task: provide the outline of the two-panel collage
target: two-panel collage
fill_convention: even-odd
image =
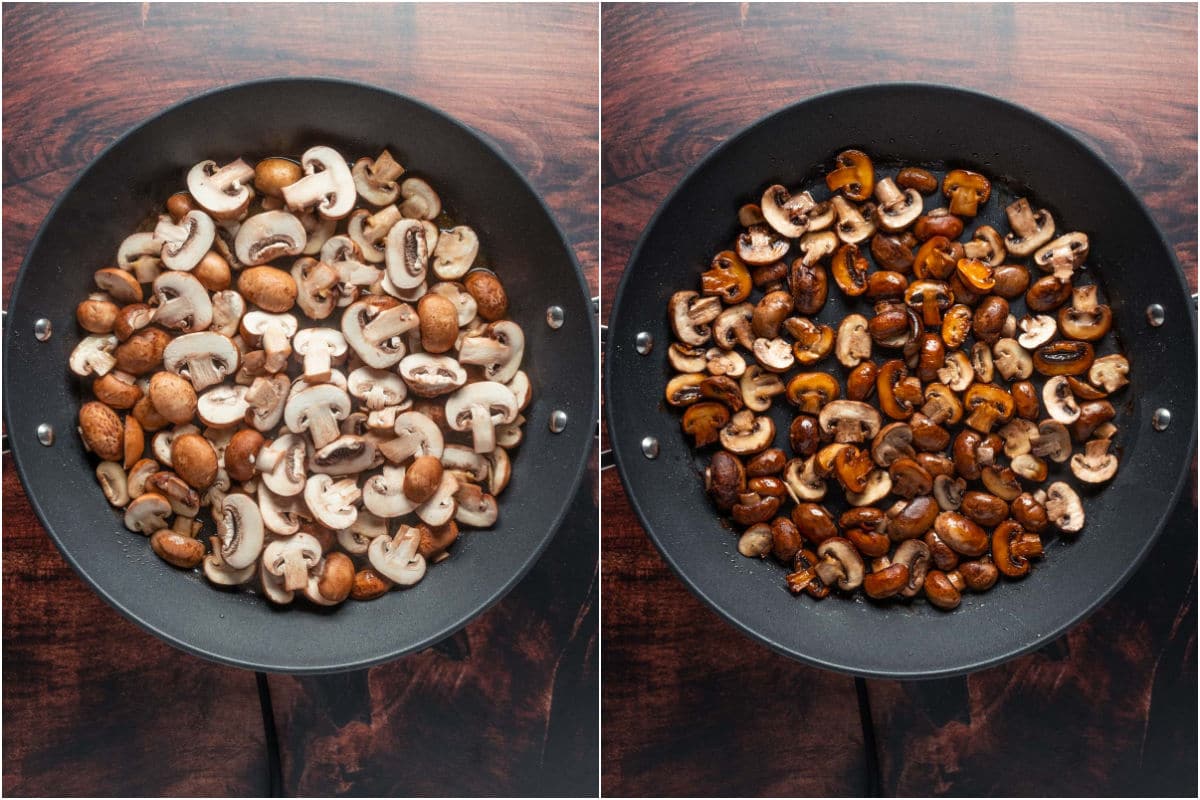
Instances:
[[[1197,797],[1197,3],[3,3],[3,677],[2,795],[10,797]]]

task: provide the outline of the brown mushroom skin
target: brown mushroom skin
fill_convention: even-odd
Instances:
[[[958,567],[960,560],[959,555],[942,540],[935,531],[929,530],[923,535],[923,540],[929,549],[932,562],[938,570],[951,571]]]
[[[995,294],[1007,300],[1012,300],[1021,296],[1029,289],[1031,277],[1029,270],[1024,266],[1017,264],[1004,264],[993,269],[993,278],[995,283],[991,291]]]
[[[947,611],[957,608],[961,602],[961,594],[944,572],[939,569],[930,571],[926,574],[923,589],[926,598],[934,607]]]
[[[802,536],[808,541],[815,545],[838,535],[838,527],[833,517],[827,509],[817,503],[798,503],[791,513],[791,518]]]
[[[429,561],[439,556],[443,556],[459,536],[459,528],[453,519],[442,525],[433,527],[424,522],[417,526],[420,533],[420,542],[418,548],[418,553]]]
[[[779,448],[770,448],[754,456],[745,463],[745,475],[750,479],[777,475],[781,474],[788,460],[785,452]]]
[[[172,338],[165,330],[154,327],[148,327],[137,331],[115,349],[114,355],[116,359],[116,368],[136,376],[142,375],[161,367],[164,350]]]
[[[882,270],[871,273],[868,277],[866,295],[869,300],[876,301],[888,300],[897,301],[901,299],[908,287],[908,279],[899,271]]]
[[[954,462],[943,453],[927,452],[917,452],[914,459],[935,478],[939,475],[953,476],[955,472]]]
[[[176,473],[190,486],[199,491],[205,491],[216,478],[219,466],[216,452],[212,445],[204,436],[197,434],[186,434],[173,439],[171,446],[171,464]]]
[[[419,504],[423,503],[435,494],[441,482],[443,474],[443,468],[441,462],[437,457],[430,455],[422,455],[415,458],[406,470],[403,485],[403,491],[406,497],[413,502]]]
[[[463,282],[469,294],[475,299],[479,316],[490,322],[502,319],[507,313],[509,300],[502,284],[495,274],[484,270],[473,270],[466,275]]]
[[[1099,426],[1115,418],[1115,410],[1111,402],[1106,400],[1096,400],[1079,404],[1080,415],[1078,419],[1069,426],[1073,437],[1077,442],[1084,443],[1089,439]]]
[[[164,370],[154,374],[149,383],[149,397],[156,411],[169,422],[178,425],[190,422],[196,414],[197,396],[191,381],[179,375]]]
[[[192,569],[200,565],[205,556],[205,545],[198,540],[175,531],[169,528],[165,528],[155,532],[150,538],[151,549],[162,559],[173,566],[183,569]]]
[[[1043,551],[1040,537],[1035,533],[1026,532],[1016,521],[1008,520],[997,526],[992,535],[992,557],[996,568],[1008,578],[1019,578],[1027,574],[1032,566],[1028,559],[1041,556]]]
[[[913,435],[913,444],[916,449],[926,452],[939,452],[946,449],[950,444],[952,434],[944,427],[935,423],[923,413],[917,412],[910,418],[909,422]]]
[[[815,599],[820,600],[828,596],[831,590],[820,578],[815,575],[814,569],[819,559],[813,551],[806,549],[802,549],[796,554],[793,565],[796,572],[787,576],[789,590],[796,594],[805,592]]]
[[[792,263],[789,278],[789,288],[792,296],[795,312],[805,316],[814,316],[824,307],[828,294],[828,277],[825,267],[819,264],[809,267],[804,265],[801,259],[797,259]]]
[[[972,328],[976,339],[992,344],[1001,336],[1005,322],[1009,313],[1009,306],[1006,300],[996,295],[988,295],[977,307],[974,316]]]
[[[1078,341],[1057,341],[1039,347],[1033,354],[1034,368],[1041,374],[1047,376],[1067,375],[1076,376],[1087,372],[1094,360],[1094,351],[1090,343]]]
[[[955,437],[953,445],[952,455],[956,471],[963,478],[970,480],[978,480],[982,474],[982,467],[979,463],[977,451],[980,445],[984,443],[983,435],[973,430],[965,429]]]
[[[209,251],[202,258],[197,266],[191,272],[208,292],[218,292],[229,288],[232,282],[232,274],[228,261],[215,251]]]
[[[945,364],[945,346],[941,337],[938,333],[927,332],[920,337],[919,342],[917,376],[922,382],[929,382],[938,380],[938,372]]]
[[[1035,533],[1040,533],[1049,527],[1050,521],[1045,506],[1028,493],[1023,493],[1012,501],[1011,506],[1012,518],[1026,530]]]
[[[419,300],[417,310],[422,348],[431,353],[440,354],[447,352],[454,347],[458,334],[457,310],[453,302],[445,296],[431,292],[422,296]]]
[[[778,261],[770,264],[757,266],[751,273],[751,280],[754,287],[769,291],[782,288],[787,279],[789,270],[786,261]]]
[[[708,271],[704,272],[701,277],[701,294],[719,296],[723,302],[730,305],[742,302],[749,297],[752,286],[751,274],[745,264],[731,251],[722,251],[715,256]]]
[[[303,177],[303,171],[301,165],[288,159],[275,157],[271,157],[262,160],[255,166],[253,183],[256,189],[264,195],[278,198],[282,197],[282,188],[295,183]]]
[[[858,401],[865,401],[875,392],[878,373],[878,367],[873,361],[865,361],[850,371],[846,381],[847,393],[847,399]]]
[[[938,179],[934,174],[922,168],[916,167],[905,167],[899,171],[895,180],[896,184],[903,189],[914,189],[924,196],[936,192],[938,185]]]
[[[924,242],[936,237],[943,237],[951,241],[957,239],[962,233],[964,229],[963,221],[943,208],[934,209],[918,218],[913,228],[913,232],[917,239]]]
[[[257,472],[254,465],[257,454],[265,442],[264,437],[256,430],[247,427],[234,433],[226,447],[224,455],[225,469],[232,480],[242,482],[252,480]]]
[[[367,567],[358,571],[354,575],[352,587],[350,595],[352,599],[359,601],[369,601],[381,597],[389,591],[393,585],[391,581],[381,575],[371,567]]]
[[[1040,414],[1040,401],[1037,390],[1031,382],[1026,380],[1013,383],[1010,388],[1010,393],[1013,397],[1015,412],[1018,417],[1033,421],[1037,420]]]
[[[793,299],[789,293],[781,290],[766,293],[754,308],[751,323],[752,332],[760,338],[773,339],[778,336],[780,327],[787,316],[793,308]]]
[[[1025,297],[1028,308],[1032,311],[1040,313],[1050,312],[1058,308],[1068,301],[1072,297],[1073,287],[1070,280],[1062,280],[1052,275],[1047,275],[1034,282],[1027,291]]]
[[[892,271],[897,274],[911,273],[914,256],[913,249],[918,241],[910,234],[893,234],[880,231],[872,237],[870,248],[872,255],[877,263],[883,270]]]
[[[694,446],[698,449],[705,447],[718,441],[720,431],[730,420],[731,416],[729,411],[725,405],[715,402],[701,402],[688,407],[681,420],[682,430],[693,438]]]
[[[782,502],[779,497],[767,497],[751,492],[741,496],[738,502],[732,506],[731,515],[735,522],[743,526],[749,526],[767,521],[775,516]]]
[[[861,296],[867,291],[869,263],[860,253],[858,246],[853,244],[843,244],[833,255],[831,263],[831,272],[839,288],[846,296],[853,297]]]
[[[318,592],[325,599],[333,603],[341,603],[349,597],[354,586],[355,568],[353,563],[349,556],[341,552],[332,552],[325,556],[324,562],[317,585]]]
[[[994,495],[976,490],[969,490],[964,495],[959,511],[978,525],[989,528],[997,525],[1008,517],[1010,509],[1008,503],[1001,498]]]
[[[772,553],[777,560],[786,565],[792,564],[797,554],[803,546],[803,539],[798,529],[791,519],[781,516],[774,519],[771,523]]]
[[[788,495],[786,485],[782,479],[776,476],[760,476],[747,479],[747,492],[758,494],[765,497],[774,497],[779,498],[781,503]]]
[[[792,451],[798,455],[805,457],[814,455],[821,446],[821,434],[818,420],[815,416],[800,415],[794,418],[789,428],[789,441]]]
[[[244,269],[238,277],[237,286],[239,293],[250,303],[270,313],[283,313],[292,309],[295,304],[298,291],[295,281],[289,273],[277,268],[268,266],[255,266]]]
[[[155,410],[148,396],[142,396],[134,405],[131,412],[132,416],[139,421],[145,431],[154,432],[166,426],[170,423]]]
[[[124,462],[125,452],[123,423],[115,411],[102,403],[95,401],[90,401],[81,407],[78,415],[80,431],[86,447],[104,461]]]
[[[90,298],[80,302],[76,309],[76,320],[82,328],[90,333],[99,334],[106,334],[112,332],[119,310],[116,304],[108,300]]]
[[[740,494],[744,492],[746,487],[746,478],[743,464],[736,456],[726,451],[722,450],[715,453],[706,472],[709,493],[720,510],[728,512],[738,500]]]
[[[939,514],[939,507],[933,497],[927,495],[916,497],[906,503],[897,503],[888,513],[887,534],[892,541],[899,542],[921,536],[933,526]]]
[[[915,459],[905,457],[896,459],[889,467],[888,471],[892,481],[892,493],[910,500],[919,495],[929,494],[932,490],[933,477]]]
[[[192,210],[200,210],[200,207],[194,201],[189,192],[185,191],[181,191],[170,196],[165,203],[166,210],[171,216],[176,225]]]
[[[878,600],[885,599],[895,596],[907,585],[909,578],[909,567],[902,564],[892,564],[884,568],[864,575],[862,586],[865,592],[870,598]]]
[[[982,555],[988,548],[988,536],[980,526],[962,514],[955,512],[941,512],[934,523],[935,531],[946,544],[960,554],[969,557]]]
[[[124,410],[132,408],[143,396],[142,390],[134,383],[129,383],[119,378],[111,372],[94,380],[92,388],[97,400],[114,409]]]
[[[885,556],[888,552],[893,542],[884,534],[857,528],[851,528],[845,530],[845,537],[851,541],[859,552],[864,556],[874,558]]]
[[[989,556],[980,559],[961,563],[957,571],[961,576],[967,588],[974,592],[985,592],[992,588],[998,580],[999,572]]]

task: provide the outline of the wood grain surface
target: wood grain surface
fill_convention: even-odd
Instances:
[[[632,248],[655,209],[691,166],[722,141],[775,109],[815,94],[860,83],[915,80],[961,85],[1024,105],[1068,127],[1126,177],[1171,242],[1194,290],[1196,283],[1196,10],[1194,5],[742,4],[678,6],[605,4],[602,11],[602,317],[607,315]],[[1085,623],[1036,653],[965,678],[914,683],[867,681],[883,794],[994,795],[1190,795],[1196,794],[1196,497],[1194,488],[1170,517],[1167,530],[1133,581]],[[606,795],[853,795],[867,792],[866,763],[853,680],[792,662],[741,636],[689,593],[665,565],[638,524],[613,469],[602,475],[603,622],[603,790]]]
[[[54,201],[95,155],[121,133],[174,102],[225,84],[270,76],[315,75],[356,79],[398,91],[438,107],[492,138],[545,198],[574,248],[594,291],[597,285],[598,17],[595,5],[143,5],[5,5],[3,12],[3,287],[6,298],[31,239]],[[527,578],[495,608],[437,649],[367,671],[323,678],[270,677],[287,794],[594,794],[598,781],[598,644],[595,474],[593,470],[560,534]],[[4,712],[3,790],[6,795],[261,795],[268,790],[267,758],[254,674],[203,662],[164,645],[109,609],[65,564],[34,516],[7,456],[3,468]]]

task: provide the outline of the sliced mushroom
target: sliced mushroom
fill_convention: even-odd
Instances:
[[[220,547],[219,553],[221,561],[233,569],[239,570],[250,567],[254,564],[263,548],[264,540],[263,522],[258,505],[248,496],[241,494],[231,494],[226,496],[220,507],[220,514],[216,517]]]
[[[474,230],[467,226],[461,225],[442,232],[434,249],[432,268],[436,276],[444,281],[455,281],[461,279],[474,264],[479,248],[479,240]]]
[[[195,408],[201,420],[211,428],[224,429],[233,428],[243,422],[250,406],[246,398],[247,386],[223,385],[213,387],[199,396]]]
[[[79,344],[74,348],[69,359],[69,367],[73,373],[81,377],[85,377],[91,375],[102,376],[106,375],[116,366],[117,360],[113,354],[118,345],[117,337],[112,334],[87,336],[80,340]]]
[[[1084,453],[1076,454],[1071,457],[1070,466],[1073,473],[1078,479],[1087,483],[1096,484],[1107,482],[1116,474],[1119,459],[1113,454],[1109,452],[1110,440],[1102,438],[1089,440],[1085,445]]]
[[[868,321],[861,314],[850,314],[843,319],[838,328],[835,350],[835,354],[839,362],[847,368],[852,368],[871,356],[871,338],[868,332]]]
[[[241,321],[246,310],[245,301],[239,293],[233,290],[223,290],[213,294],[211,298],[212,310],[212,320],[208,329],[231,338],[237,334]]]
[[[1020,257],[1028,256],[1047,243],[1053,237],[1055,225],[1051,214],[1045,209],[1033,210],[1027,198],[1021,197],[1005,208],[1012,231],[1005,238],[1005,243],[1009,252]]]
[[[1073,339],[1085,341],[1096,341],[1104,337],[1112,326],[1112,313],[1110,307],[1097,302],[1097,288],[1094,284],[1074,288],[1073,293],[1073,305],[1060,310],[1059,319],[1064,335]]]
[[[736,252],[743,262],[754,266],[770,264],[783,258],[791,247],[789,241],[765,224],[757,224],[749,227],[739,234],[736,241]]]
[[[710,325],[721,313],[721,301],[715,297],[701,297],[697,292],[682,291],[674,293],[668,305],[669,314],[673,330],[677,338],[686,345],[701,345],[708,341],[712,335]]]
[[[169,500],[162,495],[152,492],[147,492],[129,502],[124,515],[124,524],[129,530],[149,536],[156,531],[167,528],[172,509]]]
[[[266,545],[262,553],[263,565],[267,573],[283,578],[283,590],[291,592],[304,589],[308,582],[310,573],[320,562],[322,555],[321,542],[310,534],[301,532],[283,539],[278,539]]]
[[[346,528],[353,524],[357,515],[357,503],[362,499],[362,493],[353,478],[347,478],[336,481],[328,474],[312,474],[306,481],[304,492],[304,500],[316,521],[329,528],[335,530]]]
[[[347,342],[341,333],[330,328],[307,328],[296,333],[292,342],[294,351],[305,358],[303,376],[307,382],[316,383],[328,380],[331,373],[332,360],[345,354],[347,347]]]
[[[393,299],[373,296],[358,301],[350,305],[342,315],[341,330],[348,344],[367,366],[379,369],[389,368],[401,361],[407,351],[402,336],[419,326],[419,317],[412,307]]]
[[[860,401],[842,400],[832,400],[820,411],[819,422],[823,432],[833,435],[836,442],[843,443],[860,443],[871,439],[879,432],[881,425],[881,417],[873,407]]]
[[[748,350],[752,348],[755,337],[752,331],[752,321],[754,305],[747,303],[741,303],[719,312],[712,324],[711,335],[716,345],[728,351],[740,344]],[[708,339],[701,337],[702,340],[695,345],[689,345],[684,341],[682,346],[702,346]],[[691,323],[686,317],[683,321],[685,331]],[[711,313],[711,307],[706,307],[701,316]],[[693,330],[693,339],[701,333]],[[671,299],[676,302],[678,294]],[[676,325],[673,314],[672,325]],[[676,305],[675,310],[680,310]]]
[[[1043,403],[1046,410],[1054,420],[1064,424],[1074,423],[1080,417],[1080,409],[1072,393],[1066,377],[1061,375],[1050,378],[1044,385],[1042,395]]]
[[[380,574],[400,586],[411,586],[423,579],[426,569],[426,560],[419,554],[420,534],[419,529],[406,525],[401,525],[394,537],[380,536],[372,540],[368,550],[368,557],[373,568]]]
[[[384,206],[395,202],[401,191],[395,181],[404,174],[404,167],[395,161],[389,150],[384,149],[376,159],[361,158],[356,161],[351,171],[356,190],[363,199],[375,206]]]
[[[152,232],[138,232],[124,239],[118,249],[117,264],[121,269],[132,273],[137,283],[151,283],[161,272],[163,267],[161,252],[164,242]]]
[[[818,502],[825,497],[827,489],[826,482],[816,471],[816,455],[804,459],[793,459],[787,462],[783,475],[785,486],[792,499],[796,502]]]
[[[821,561],[815,567],[816,574],[825,584],[830,585],[836,582],[837,586],[844,591],[851,591],[861,586],[865,573],[865,568],[862,559],[850,541],[841,537],[834,536],[820,543],[816,552]]]
[[[1064,532],[1079,532],[1085,524],[1085,516],[1081,501],[1073,489],[1066,483],[1059,481],[1051,484],[1046,490],[1044,503],[1050,522]]]
[[[285,405],[284,419],[288,429],[297,434],[308,431],[315,447],[320,449],[339,437],[338,422],[351,412],[351,404],[347,391],[332,384],[317,384],[298,391],[294,388]]]
[[[1001,338],[993,346],[993,363],[994,367],[1004,379],[1009,381],[1024,380],[1030,377],[1033,371],[1033,363],[1032,356],[1020,345],[1016,339],[1008,338]]]
[[[524,336],[519,325],[511,321],[505,320],[488,324],[482,336],[464,338],[460,346],[458,359],[460,363],[483,366],[483,376],[490,381],[506,383],[514,377],[519,369],[524,351]]]
[[[875,183],[875,195],[879,202],[875,217],[879,227],[888,232],[899,232],[910,226],[921,215],[923,208],[923,200],[919,192],[914,189],[901,190],[891,178],[885,178]]]
[[[1125,356],[1118,354],[1112,354],[1095,359],[1088,373],[1089,382],[1100,387],[1107,393],[1112,393],[1129,383],[1128,379],[1129,363]]]
[[[400,362],[399,373],[412,392],[421,397],[435,397],[450,393],[464,386],[467,380],[466,370],[455,359],[448,356],[436,356],[424,353],[415,353],[404,357]]]
[[[115,507],[125,507],[130,501],[130,495],[127,476],[121,464],[113,461],[103,461],[97,466],[95,473],[98,481],[107,500]]]
[[[166,346],[162,355],[163,364],[166,369],[189,379],[197,392],[201,392],[236,372],[239,361],[239,353],[231,339],[218,333],[205,331],[185,334],[170,341]]]
[[[747,409],[757,412],[764,412],[770,407],[773,397],[785,392],[785,386],[778,376],[764,370],[755,364],[746,368],[740,379],[739,384],[742,400]]]
[[[518,411],[515,398],[512,393],[504,384],[492,381],[469,384],[458,390],[447,399],[445,409],[447,423],[453,430],[462,431],[471,430],[475,452],[490,453],[496,445],[494,426],[514,422]]]
[[[859,210],[840,195],[835,195],[829,199],[837,216],[837,222],[834,229],[838,238],[843,242],[849,244],[857,244],[867,240],[875,233],[876,229],[875,223],[866,218]]]
[[[211,160],[199,162],[190,169],[186,180],[188,191],[197,204],[218,220],[234,219],[244,212],[253,196],[249,183],[254,178],[255,170],[241,158],[220,168]]]
[[[975,372],[968,356],[960,350],[956,350],[947,355],[944,364],[937,372],[938,380],[954,391],[959,392],[965,391],[975,379]]]
[[[274,429],[282,419],[286,401],[290,392],[291,384],[286,374],[277,374],[270,376],[263,376],[256,378],[246,391],[244,398],[247,404],[246,420],[258,431],[265,433]]]
[[[263,369],[269,373],[278,373],[286,368],[288,360],[292,353],[292,340],[298,331],[298,323],[296,317],[290,314],[272,314],[264,311],[256,310],[245,314],[242,319],[240,330],[244,338],[251,344],[261,346],[265,354]]]
[[[282,196],[288,208],[295,211],[314,207],[325,219],[342,219],[353,210],[357,195],[355,182],[349,166],[337,151],[327,146],[317,146],[309,149],[302,154],[301,161],[306,176],[292,184],[282,187]]]
[[[1089,242],[1087,235],[1080,232],[1071,232],[1055,239],[1036,251],[1033,261],[1043,271],[1051,273],[1060,280],[1069,280],[1076,269],[1082,265],[1088,254]]]
[[[411,219],[403,219],[391,227],[386,237],[385,256],[387,277],[395,288],[402,290],[409,290],[417,288],[425,282],[430,254],[430,248],[425,228],[419,220]]]
[[[261,265],[283,256],[301,255],[307,241],[307,233],[297,217],[285,211],[267,211],[250,217],[242,223],[235,238],[235,251],[238,261],[247,266]]]
[[[432,220],[437,218],[441,212],[442,206],[439,196],[427,182],[419,178],[412,177],[405,180],[401,185],[400,190],[403,201],[400,206],[401,211],[404,217],[413,219]]]

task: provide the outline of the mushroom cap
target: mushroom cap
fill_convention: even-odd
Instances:
[[[457,507],[453,518],[459,523],[479,528],[486,528],[494,525],[498,517],[498,506],[494,496],[485,492],[478,485],[470,483],[461,483],[454,494]]]
[[[404,168],[393,159],[389,151],[385,149],[377,159],[359,158],[351,169],[352,175],[357,192],[369,203],[376,206],[384,206],[395,202],[400,190],[394,179],[403,174]]]
[[[331,328],[318,327],[299,330],[293,338],[292,345],[295,352],[301,355],[306,355],[313,346],[326,346],[332,356],[337,357],[345,354],[347,347],[347,342],[342,333]]]
[[[1005,244],[1009,253],[1021,257],[1026,257],[1045,244],[1053,237],[1055,225],[1052,215],[1045,209],[1040,209],[1034,212],[1027,198],[1021,197],[1005,208],[1012,230],[1005,238]]]
[[[196,407],[197,412],[201,420],[210,427],[223,429],[235,427],[243,422],[250,407],[246,398],[247,386],[222,384],[209,389],[198,397]]]
[[[117,264],[121,269],[136,272],[139,265],[154,266],[157,270],[161,265],[161,251],[165,241],[152,232],[141,232],[132,234],[124,239],[118,249]]]
[[[1043,387],[1042,396],[1044,408],[1051,417],[1061,423],[1068,424],[1075,422],[1080,416],[1080,408],[1072,393],[1066,376],[1058,375],[1047,380]]]
[[[876,218],[880,227],[889,232],[901,231],[916,221],[923,211],[923,199],[918,191],[914,189],[901,190],[891,178],[884,178],[876,183],[875,193],[880,203],[876,211]]]
[[[767,188],[762,195],[760,207],[763,220],[780,234],[789,238],[799,238],[808,230],[810,223],[810,213],[817,209],[817,204],[810,193],[806,191],[794,195],[784,186],[777,184]]]
[[[1046,490],[1045,508],[1050,521],[1063,532],[1078,532],[1085,525],[1085,515],[1080,499],[1074,490],[1065,482],[1059,481],[1051,484]]]
[[[244,333],[254,337],[262,337],[269,329],[278,329],[290,339],[298,332],[298,321],[294,315],[287,313],[272,313],[256,309],[245,313],[241,320],[240,327]]]
[[[126,509],[124,517],[124,524],[130,530],[148,535],[167,527],[167,520],[173,511],[168,498],[153,492],[146,492],[133,500]]]
[[[421,580],[426,570],[426,561],[418,552],[420,541],[419,529],[402,524],[394,537],[380,536],[373,539],[368,549],[368,558],[373,568],[383,576],[402,586],[410,586]]]
[[[1028,379],[1033,371],[1033,362],[1031,354],[1021,346],[1016,339],[1008,338],[1000,338],[993,346],[993,366],[1005,379],[1011,381]]]
[[[888,471],[883,469],[873,469],[866,478],[866,488],[861,492],[846,491],[847,501],[853,506],[865,506],[874,504],[880,501],[890,493],[893,487],[893,481]]]
[[[220,515],[217,520],[221,545],[220,556],[224,563],[234,569],[244,569],[253,565],[263,548],[264,536],[263,521],[259,507],[249,496],[242,494],[228,494],[221,503]]]
[[[444,451],[444,438],[442,432],[434,420],[420,412],[408,411],[397,416],[394,427],[396,438],[380,446],[381,450],[388,459],[397,463],[405,461],[417,455],[432,455],[441,459]]]
[[[363,496],[354,479],[343,479],[335,482],[331,476],[326,474],[314,474],[309,476],[305,486],[304,495],[305,502],[316,521],[333,530],[343,529],[352,525],[357,516],[357,504]]]
[[[210,331],[202,331],[178,336],[168,343],[163,352],[163,364],[166,369],[189,378],[198,392],[237,372],[240,356],[236,346],[229,337]],[[208,362],[217,379],[206,378],[207,372],[196,373],[194,366],[198,362]]]
[[[823,433],[834,433],[845,420],[858,424],[859,430],[854,441],[864,441],[872,438],[879,433],[882,421],[879,412],[869,404],[859,401],[838,399],[827,403],[820,413],[818,419]]]
[[[294,433],[302,433],[310,428],[313,412],[319,409],[327,409],[338,419],[344,419],[351,410],[351,402],[345,390],[331,383],[310,385],[298,390],[294,387],[286,403],[284,413],[285,424]]]
[[[380,518],[388,519],[405,515],[413,512],[418,506],[404,494],[403,487],[407,470],[405,466],[385,465],[379,474],[369,477],[365,482],[362,489],[362,501],[366,510]]]
[[[422,397],[434,397],[455,391],[466,383],[467,376],[466,371],[454,358],[447,356],[437,356],[425,353],[415,353],[404,357],[399,363],[399,372],[404,381],[414,393]]]
[[[364,366],[352,371],[347,377],[347,388],[351,395],[364,401],[368,409],[375,410],[401,403],[407,397],[407,386],[399,375],[391,371]]]
[[[842,575],[837,581],[839,587],[845,591],[852,591],[860,586],[864,576],[865,568],[861,557],[850,541],[840,536],[833,536],[820,543],[817,548],[817,555],[822,558],[829,558],[835,560],[841,569]]]
[[[504,384],[493,381],[482,381],[466,385],[447,398],[445,409],[447,423],[453,430],[462,431],[470,429],[472,416],[471,409],[478,407],[485,408],[491,416],[494,424],[512,423],[515,419],[518,411],[515,395]]]
[[[259,213],[246,219],[239,228],[234,242],[237,259],[243,264],[249,266],[262,265],[282,256],[295,256],[301,254],[307,242],[307,233],[301,221],[294,215],[285,211],[277,210]]]
[[[278,453],[278,461],[269,469],[263,469],[266,455],[259,455],[259,467],[262,472],[262,484],[272,492],[281,497],[293,497],[303,492],[307,474],[306,470],[308,454],[307,445],[304,438],[294,433],[285,433],[277,438],[264,449]]]
[[[315,206],[320,215],[327,219],[341,219],[352,211],[358,195],[353,174],[345,159],[333,148],[326,146],[318,146],[307,149],[301,156],[301,163],[305,172],[305,177],[296,182],[282,188],[283,199],[289,208],[297,210]]]
[[[1111,479],[1116,473],[1118,466],[1118,458],[1113,454],[1109,452],[1110,440],[1101,438],[1089,440],[1085,445],[1085,451],[1071,457],[1070,466],[1072,471],[1079,480],[1094,484],[1103,483]]]
[[[167,271],[156,278],[153,285],[154,295],[158,303],[153,316],[154,322],[168,328],[185,332],[204,331],[212,324],[213,306],[208,292],[196,277],[187,272]]]
[[[442,210],[441,200],[429,183],[422,179],[414,177],[409,177],[401,184],[400,191],[404,200],[400,207],[401,213],[407,218],[430,220],[436,219]]]
[[[213,245],[216,233],[215,223],[209,215],[200,210],[192,210],[176,225],[169,216],[161,216],[154,232],[155,236],[163,240],[160,257],[164,265],[171,270],[190,271],[196,267]]]

